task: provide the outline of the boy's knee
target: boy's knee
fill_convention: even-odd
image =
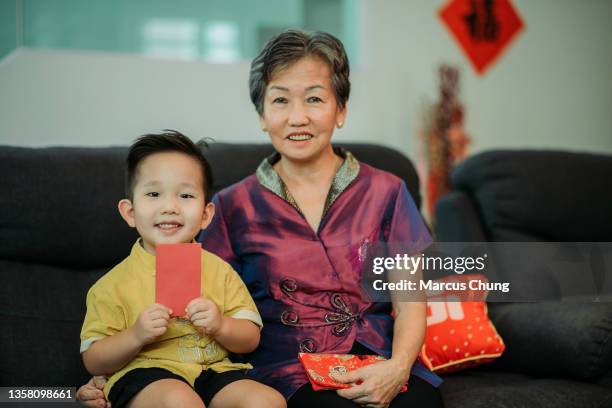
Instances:
[[[254,398],[250,398],[247,404],[249,408],[286,408],[286,400],[280,393],[275,390],[271,388],[267,388],[264,392],[259,392],[251,396]]]
[[[187,387],[171,387],[164,392],[161,397],[161,405],[165,408],[205,408],[205,405],[195,391]]]

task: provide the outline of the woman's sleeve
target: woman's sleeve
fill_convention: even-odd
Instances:
[[[261,317],[255,304],[246,286],[237,273],[228,266],[224,286],[224,292],[225,290],[223,314],[238,319],[243,319],[250,320],[261,328],[263,324]]]
[[[406,253],[409,255],[415,254],[427,248],[433,241],[428,228],[425,223],[404,182],[401,182],[395,201],[391,217],[385,238],[392,253]]]
[[[214,196],[212,201],[215,206],[215,213],[210,225],[205,229],[201,231],[196,240],[201,243],[203,248],[213,253],[232,265],[233,268],[239,273],[241,272],[240,263],[233,249],[227,224],[224,217],[222,200],[218,194]]]

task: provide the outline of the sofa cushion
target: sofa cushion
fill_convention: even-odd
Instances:
[[[0,366],[0,383],[4,386],[64,386],[84,383],[88,378],[79,353],[80,333],[85,311],[85,298],[88,288],[107,270],[90,270],[76,271],[68,269],[11,261],[0,261],[0,328],[0,350],[2,350],[2,362]]]
[[[483,300],[486,296],[486,292],[468,289],[448,289],[427,291],[427,327],[424,344],[421,349],[420,355],[424,363],[432,370],[439,374],[454,372],[490,362],[502,355],[505,348],[504,343],[487,315],[487,305]],[[476,279],[486,281],[486,276],[478,274],[468,274],[464,275],[451,275],[434,281],[435,283],[468,285],[469,281]]]
[[[1,147],[0,155],[0,190],[8,193],[0,195],[0,259],[51,265],[73,269],[88,269],[108,267],[118,262],[127,255],[136,237],[135,231],[128,227],[118,214],[117,203],[123,196],[123,190],[125,148],[67,148],[59,147],[38,149],[13,147]]]
[[[505,353],[494,363],[495,369],[516,371],[542,377],[547,376],[569,378],[586,381],[595,381],[606,375],[612,366],[612,309],[609,303],[551,303],[494,303],[489,305],[489,315],[507,346]]]
[[[446,408],[468,407],[473,408],[559,408],[602,408],[612,406],[612,390],[598,385],[574,381],[558,379],[538,379],[516,374],[488,371],[484,365],[481,369],[475,369],[445,376],[441,389]]]
[[[453,189],[463,190],[473,197],[489,239],[493,241],[564,241],[575,242],[612,241],[612,213],[610,207],[612,192],[604,178],[612,173],[612,156],[554,151],[505,150],[482,153],[468,159],[456,168],[451,177]]]
[[[436,236],[438,242],[482,242],[487,241],[487,236],[480,221],[480,217],[473,201],[465,192],[457,190],[448,193],[441,197],[436,204],[435,214]]]

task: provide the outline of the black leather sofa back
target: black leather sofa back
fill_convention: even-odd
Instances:
[[[117,202],[123,196],[124,160],[127,151],[126,147],[93,148],[57,147],[40,149],[0,146],[0,273],[0,386],[75,385],[84,383],[88,377],[83,367],[79,353],[79,335],[85,309],[85,296],[88,289],[98,278],[128,254],[136,235],[120,218],[116,209]],[[219,190],[253,173],[257,166],[273,149],[268,145],[214,143],[206,154],[211,163],[215,177],[214,190]],[[377,145],[351,144],[345,146],[360,160],[393,173],[405,180],[416,202],[420,204],[418,178],[410,161],[397,151]]]
[[[447,241],[477,240],[497,241],[604,242],[612,241],[612,183],[612,160],[610,156],[593,154],[555,151],[519,150],[488,151],[470,158],[458,166],[452,174],[451,181],[454,190],[468,196],[469,202],[455,194],[456,199],[475,207],[462,210],[449,200],[442,200],[437,210],[443,220],[460,210],[466,212],[465,217],[452,217],[454,222],[444,222],[438,218],[438,231],[441,239]],[[472,212],[480,220],[481,226],[467,225]]]

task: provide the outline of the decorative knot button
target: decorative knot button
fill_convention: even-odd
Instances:
[[[286,325],[296,325],[299,321],[299,317],[297,313],[293,310],[285,310],[281,315],[281,322]]]
[[[299,287],[297,281],[293,279],[287,278],[282,280],[281,279],[280,286],[282,291],[292,293],[290,292],[295,292],[298,288]]]
[[[300,351],[306,353],[312,353],[316,352],[317,348],[316,342],[312,339],[311,338],[307,338],[307,339],[302,340],[300,344]]]

